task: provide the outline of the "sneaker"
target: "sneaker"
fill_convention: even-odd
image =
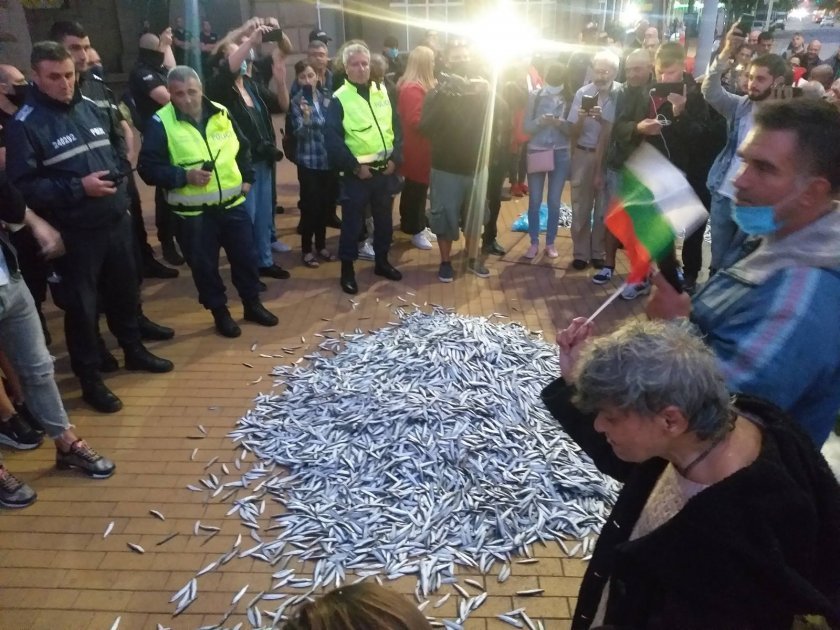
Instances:
[[[431,243],[437,242],[437,236],[432,232],[430,228],[426,227],[423,231],[423,233],[426,239]]]
[[[411,236],[411,240],[412,244],[417,248],[423,250],[432,250],[432,244],[428,239],[426,239],[425,230]]]
[[[645,282],[629,285],[623,290],[620,297],[625,300],[633,300],[641,296],[650,294],[651,286],[650,282],[646,280]]]
[[[19,480],[6,470],[4,466],[0,465],[0,505],[7,508],[21,508],[26,507],[35,502],[37,496],[34,490],[29,486]]]
[[[365,240],[359,247],[358,254],[358,258],[366,260],[375,260],[375,253],[371,243]]]
[[[80,439],[73,443],[68,452],[56,451],[56,468],[63,470],[75,468],[96,479],[102,479],[110,477],[115,469],[115,464],[99,454],[84,441]]]
[[[33,431],[40,436],[44,436],[46,432],[45,428],[39,420],[35,418],[24,402],[19,405],[15,405],[16,412],[20,415],[24,422],[26,422]]]
[[[592,278],[592,282],[597,285],[602,285],[608,283],[612,278],[614,271],[613,267],[603,266]]]
[[[481,278],[488,278],[490,274],[489,270],[485,267],[481,259],[469,259],[467,267],[468,271]]]
[[[441,262],[439,268],[438,278],[440,282],[447,283],[451,283],[454,278],[454,272],[452,267],[451,262]]]
[[[545,249],[545,253],[548,257],[553,259],[558,257],[558,253],[556,249],[553,245],[548,245]]]
[[[531,245],[524,255],[526,259],[532,260],[537,257],[538,251],[538,244],[531,244]]]
[[[40,446],[44,439],[34,431],[18,414],[15,414],[6,421],[0,423],[0,443],[18,450],[31,450]]]
[[[278,253],[285,253],[291,251],[291,247],[279,240],[272,242],[271,245],[271,250]]]

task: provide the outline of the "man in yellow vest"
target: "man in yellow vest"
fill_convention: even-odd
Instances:
[[[201,304],[212,313],[217,331],[225,337],[238,337],[242,332],[227,310],[225,287],[219,273],[219,250],[224,248],[231,266],[232,280],[243,303],[245,319],[264,326],[276,326],[279,320],[263,306],[259,298],[260,284],[251,222],[243,204],[254,176],[248,143],[225,108],[204,97],[201,81],[193,68],[178,65],[168,74],[167,82],[172,101],[160,109],[146,125],[137,171],[145,182],[165,189],[167,202],[178,218],[178,239],[192,273]]]
[[[342,263],[340,284],[345,293],[354,294],[358,292],[353,263],[358,257],[358,238],[362,229],[365,207],[370,204],[374,225],[375,274],[391,280],[401,280],[402,274],[387,261],[393,233],[392,214],[393,199],[399,188],[399,181],[395,171],[401,160],[401,136],[399,122],[385,89],[370,81],[370,50],[361,43],[345,47],[342,57],[348,79],[334,94],[326,113],[325,138],[330,165],[342,173],[341,184],[342,224],[339,245],[339,257]]]

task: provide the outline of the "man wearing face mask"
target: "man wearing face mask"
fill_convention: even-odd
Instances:
[[[732,207],[735,196],[735,190],[732,183],[741,165],[740,159],[736,155],[736,149],[744,139],[752,126],[752,122],[757,109],[763,105],[771,95],[774,87],[783,85],[788,66],[780,56],[772,54],[754,58],[749,67],[748,94],[740,96],[728,92],[723,86],[720,78],[732,68],[736,52],[745,41],[738,23],[727,33],[723,49],[711,65],[701,87],[702,93],[708,104],[726,119],[728,124],[727,142],[710,169],[707,184],[712,196],[710,210],[711,242],[711,272],[726,267],[731,262],[729,252],[737,249],[737,241],[742,239],[743,234],[739,235],[737,226],[732,219]]]
[[[749,237],[738,251],[734,263],[718,272],[691,300],[675,291],[658,275],[655,280],[657,290],[649,303],[648,316],[662,318],[689,317],[698,326],[721,363],[729,391],[761,397],[790,412],[819,448],[830,434],[840,403],[840,266],[840,210],[835,200],[840,189],[840,112],[827,102],[802,98],[766,104],[756,112],[753,127],[737,151],[743,164],[733,184],[736,190],[734,220]]]
[[[399,44],[397,38],[393,36],[388,36],[384,39],[382,54],[388,62],[388,73],[392,73],[397,76],[401,75],[404,69],[399,62]]]

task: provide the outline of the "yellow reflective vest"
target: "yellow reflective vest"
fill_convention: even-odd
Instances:
[[[194,216],[200,214],[204,206],[234,207],[245,202],[241,192],[243,180],[236,159],[240,146],[229,113],[223,105],[210,101],[219,110],[208,118],[204,137],[192,123],[178,119],[173,103],[166,104],[156,114],[165,129],[169,153],[172,164],[189,170],[199,168],[206,162],[214,161],[213,175],[207,185],[202,187],[190,185],[168,191],[166,199],[173,211],[182,216]]]
[[[392,122],[392,110],[386,89],[372,82],[370,86],[369,101],[360,95],[356,87],[346,80],[343,85],[332,96],[341,102],[343,113],[344,142],[353,155],[360,164],[385,163],[392,153],[394,148],[394,132]]]

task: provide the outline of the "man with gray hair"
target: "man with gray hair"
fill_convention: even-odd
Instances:
[[[600,143],[601,134],[614,122],[617,95],[621,85],[615,81],[620,61],[616,54],[608,50],[603,50],[595,54],[592,62],[593,82],[582,87],[576,92],[567,120],[572,126],[572,152],[571,167],[573,266],[576,270],[584,270],[590,262],[597,269],[603,268],[605,256],[605,238],[604,217],[606,201],[603,172],[606,143]]]
[[[243,203],[255,177],[248,142],[225,107],[206,98],[200,78],[192,67],[178,66],[168,73],[167,84],[171,101],[157,112],[148,123],[138,164],[138,171],[145,182],[164,189],[167,203],[178,218],[180,239],[202,305],[212,313],[217,331],[224,337],[238,337],[242,332],[228,311],[225,288],[219,273],[219,249],[224,248],[231,266],[232,280],[243,303],[245,319],[264,326],[276,326],[279,320],[263,306],[259,298],[258,262],[254,245],[252,223]]]

